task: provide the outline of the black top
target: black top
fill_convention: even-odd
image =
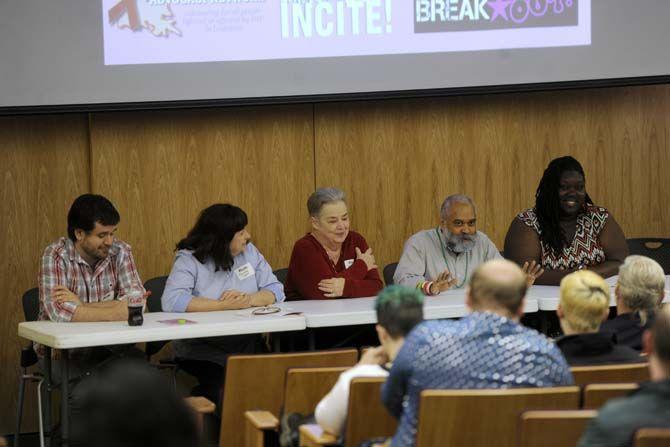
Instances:
[[[641,324],[639,313],[634,312],[632,313],[622,314],[612,319],[605,321],[600,328],[600,332],[606,332],[616,335],[617,344],[628,346],[638,351],[642,351],[642,335],[646,329],[650,329],[653,324],[653,315],[648,318],[645,325]]]
[[[655,428],[670,428],[670,379],[665,381],[642,383],[639,389],[627,397],[610,400],[599,412],[598,416],[589,424],[578,445],[580,447],[591,447],[598,446],[617,447],[632,446],[635,432],[640,428],[646,427]]]
[[[556,343],[570,366],[579,366],[596,365],[645,362],[638,352],[627,346],[621,346],[616,344],[616,336],[609,333],[587,333],[566,336],[559,338]]]

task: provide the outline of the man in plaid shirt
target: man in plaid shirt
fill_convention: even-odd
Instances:
[[[85,194],[75,200],[68,213],[68,238],[61,238],[47,247],[42,256],[39,277],[39,290],[40,306],[38,319],[65,322],[123,321],[128,319],[127,303],[123,297],[134,292],[145,293],[129,245],[115,238],[115,234],[120,218],[119,213],[108,199],[100,195]],[[137,350],[128,346],[113,346],[70,350],[70,379],[75,378],[90,371],[102,362],[116,355],[138,354]],[[55,377],[60,380],[60,366],[57,361],[54,366]],[[38,353],[43,353],[38,345]]]
[[[47,247],[42,257],[39,278],[40,309],[39,320],[49,320],[59,322],[108,321],[126,320],[128,316],[127,304],[123,298],[128,294],[136,291],[145,292],[134,262],[130,246],[114,237],[121,216],[109,200],[99,195],[85,194],[75,200],[68,214],[68,238],[61,238]]]

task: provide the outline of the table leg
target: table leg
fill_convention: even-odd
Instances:
[[[273,334],[273,351],[277,353],[281,352],[281,333],[278,332]]]
[[[540,332],[544,334],[545,336],[549,336],[549,316],[550,318],[549,312],[545,311],[540,311]]]
[[[61,351],[62,385],[61,388],[61,420],[62,446],[67,447],[69,444],[70,425],[69,427],[69,372],[69,351],[65,349]]]
[[[51,447],[52,441],[53,428],[51,424],[51,419],[52,387],[53,382],[52,371],[52,352],[51,348],[45,346],[44,368],[45,382],[43,389],[43,426],[47,432],[45,435],[45,443],[46,447]]]
[[[311,351],[315,351],[316,347],[315,334],[315,330],[310,328],[307,328],[308,336],[308,350]]]

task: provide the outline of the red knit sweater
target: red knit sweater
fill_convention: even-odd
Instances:
[[[377,268],[368,270],[365,262],[356,258],[355,248],[358,247],[364,253],[369,247],[364,238],[356,232],[350,231],[342,246],[341,254],[337,264],[333,264],[322,245],[309,233],[295,243],[291,257],[286,280],[285,289],[287,299],[329,299],[316,287],[321,280],[336,277],[346,278],[342,298],[350,298],[375,296],[383,286]],[[355,261],[349,267],[345,269],[345,260]]]

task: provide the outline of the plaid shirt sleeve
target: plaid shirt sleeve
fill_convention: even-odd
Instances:
[[[47,319],[57,322],[67,322],[71,321],[77,307],[76,303],[68,302],[58,302],[53,299],[54,288],[59,285],[67,285],[68,273],[65,259],[61,256],[56,248],[50,246],[45,251],[41,260],[40,270],[38,280],[40,304],[40,319]]]
[[[118,297],[121,298],[132,292],[139,291],[144,293],[145,291],[135,264],[130,245],[124,244],[117,261],[118,283]]]

